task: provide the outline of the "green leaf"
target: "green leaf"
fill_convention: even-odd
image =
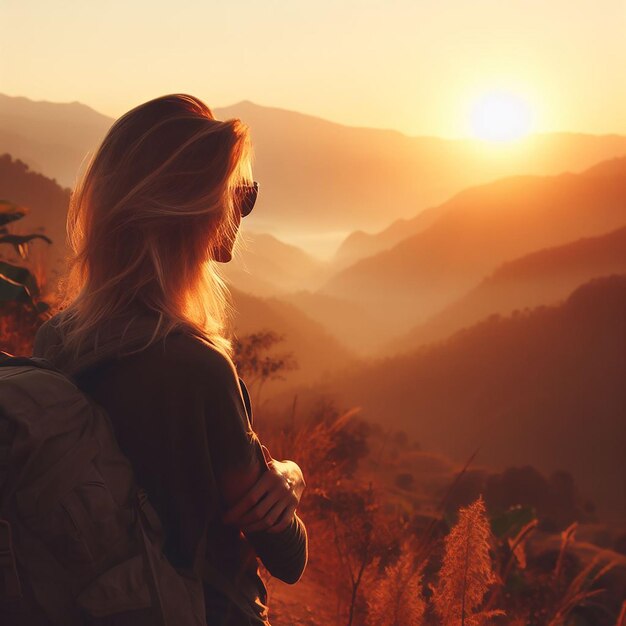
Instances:
[[[498,537],[502,537],[506,535],[514,535],[518,533],[524,525],[528,523],[536,517],[536,513],[533,507],[525,507],[518,505],[510,508],[503,513],[493,516],[490,521],[492,532]]]
[[[35,297],[39,295],[39,289],[37,281],[35,277],[27,268],[0,261],[0,277],[12,283],[17,283],[23,286],[32,297]]]
[[[22,207],[10,201],[0,199],[0,226],[4,226],[4,225],[22,218],[25,216],[28,211],[27,207]]]
[[[27,302],[32,301],[27,290],[24,285],[11,281],[0,275],[0,302]]]

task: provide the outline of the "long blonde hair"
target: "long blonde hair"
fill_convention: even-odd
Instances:
[[[146,311],[157,315],[158,323],[148,344],[176,328],[184,326],[228,355],[233,355],[232,341],[227,334],[233,307],[229,290],[219,270],[215,255],[219,247],[235,243],[238,225],[236,191],[239,185],[248,184],[252,153],[249,128],[238,119],[216,120],[209,107],[199,99],[186,94],[170,94],[149,101],[130,110],[113,124],[76,185],[71,197],[67,221],[67,232],[72,251],[66,275],[60,282],[64,348],[76,353],[102,322],[112,319],[129,319]]]

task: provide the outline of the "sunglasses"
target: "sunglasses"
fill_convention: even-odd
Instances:
[[[253,184],[247,185],[241,185],[236,188],[237,201],[239,205],[242,218],[249,215],[255,205],[258,194],[259,185],[257,181],[254,181]]]

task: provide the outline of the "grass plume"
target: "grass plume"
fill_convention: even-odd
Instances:
[[[448,626],[476,626],[487,623],[490,618],[504,614],[500,610],[488,611],[480,610],[487,591],[498,581],[493,571],[490,553],[490,544],[491,532],[484,502],[481,495],[472,505],[460,509],[458,521],[445,539],[445,551],[437,585],[433,590],[433,600],[434,608],[442,623]]]

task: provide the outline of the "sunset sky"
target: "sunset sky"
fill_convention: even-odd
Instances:
[[[626,132],[626,4],[625,0],[321,0],[306,3],[296,0],[148,1],[0,0],[0,21],[3,25],[0,60],[0,92],[39,100],[83,102],[114,118],[141,102],[171,91],[194,93],[216,109],[243,100],[300,111],[350,125],[395,128],[408,134],[459,137],[476,134],[476,110],[490,93],[504,94],[523,108],[524,131],[582,131],[594,133]]]

